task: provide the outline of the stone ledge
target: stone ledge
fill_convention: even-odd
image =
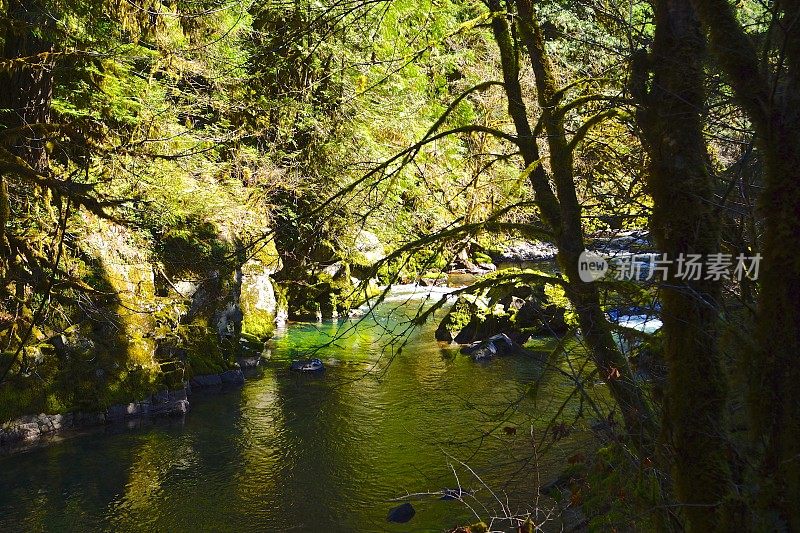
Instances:
[[[114,405],[102,412],[92,413],[41,414],[24,416],[0,425],[0,448],[23,444],[31,444],[42,439],[72,430],[76,430],[117,423],[132,419],[171,416],[184,416],[190,409],[188,395],[193,387],[201,388],[210,386],[233,385],[243,385],[245,381],[243,372],[237,369],[214,375],[196,376],[182,389],[174,391],[161,391],[142,401]]]

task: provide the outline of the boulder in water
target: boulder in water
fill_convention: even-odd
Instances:
[[[387,522],[401,523],[405,523],[411,520],[414,516],[416,512],[412,504],[407,502],[406,502],[390,510],[387,517]]]
[[[493,336],[486,340],[474,343],[461,349],[461,353],[472,356],[474,360],[485,360],[500,355],[528,354],[529,352],[506,335],[502,333]]]
[[[222,383],[226,384],[239,385],[243,385],[245,381],[244,375],[241,369],[232,369],[234,370],[229,370],[220,374],[220,378]]]
[[[290,366],[290,370],[294,371],[310,373],[325,371],[324,365],[320,359],[315,358],[308,360],[301,360],[293,361]]]
[[[544,282],[520,284],[506,282],[474,294],[462,294],[449,310],[436,331],[436,340],[466,344],[486,339],[501,332],[520,345],[534,335],[555,335],[562,334],[568,329],[564,317],[564,309],[547,294]]]

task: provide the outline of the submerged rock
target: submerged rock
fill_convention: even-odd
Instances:
[[[116,421],[123,420],[127,418],[137,417],[143,415],[145,409],[143,405],[139,403],[134,402],[127,404],[123,404],[111,406],[106,412],[106,420],[111,421]]]
[[[224,384],[229,385],[242,385],[245,383],[245,379],[243,371],[239,367],[216,374],[198,375],[192,377],[189,383],[191,387],[203,388],[220,386]]]
[[[539,488],[540,494],[554,498],[563,499],[564,495],[570,493],[570,487],[573,482],[579,478],[578,473],[573,471],[566,471],[561,473],[555,478],[543,484]],[[569,502],[569,497],[565,499]]]
[[[234,369],[222,373],[220,376],[221,382],[225,384],[243,385],[245,381],[244,375],[241,369]]]
[[[149,417],[172,416],[181,416],[189,411],[190,406],[185,388],[175,391],[162,390],[141,401],[113,405],[101,412],[90,413],[74,412],[76,413],[27,415],[0,425],[0,447],[7,446],[25,445],[67,431]]]
[[[397,523],[405,523],[411,520],[415,515],[416,511],[411,503],[406,502],[390,510],[387,516],[387,521]]]
[[[475,361],[483,360],[498,356],[522,354],[529,354],[531,353],[512,340],[505,334],[498,334],[486,340],[474,343],[461,349],[461,353],[472,356]]]
[[[312,373],[324,371],[325,367],[320,359],[315,358],[308,360],[301,360],[293,361],[290,366],[290,370],[300,372]]]
[[[259,353],[254,355],[250,355],[239,357],[237,359],[237,364],[243,369],[251,369],[259,367],[261,365],[262,357]]]

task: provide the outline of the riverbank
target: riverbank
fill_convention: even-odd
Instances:
[[[234,368],[220,372],[197,375],[182,383],[181,388],[171,390],[165,389],[138,399],[114,404],[105,409],[97,411],[75,411],[63,413],[35,413],[16,417],[0,425],[0,454],[15,453],[100,427],[127,423],[138,420],[167,417],[183,417],[191,408],[190,396],[194,390],[224,387],[238,387],[245,384],[245,376],[259,367],[264,360],[264,355],[250,349],[235,359]],[[420,300],[430,295],[444,296],[454,289],[439,287],[425,287],[421,285],[399,285],[394,287],[390,296],[386,297],[386,301],[403,301]],[[356,315],[363,316],[369,306],[365,303]],[[332,324],[338,320],[329,320]]]
[[[181,417],[187,414],[191,408],[189,399],[193,390],[213,387],[232,386],[242,386],[245,382],[244,372],[240,369],[236,369],[217,374],[197,376],[185,383],[183,388],[176,390],[163,390],[142,400],[112,405],[102,412],[72,412],[61,414],[48,414],[44,413],[19,417],[0,426],[0,453],[12,453],[43,444],[52,439],[64,437],[102,426],[126,423],[132,420],[165,417]]]

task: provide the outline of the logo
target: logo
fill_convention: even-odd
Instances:
[[[585,250],[579,255],[578,270],[580,279],[584,282],[589,283],[593,282],[603,277],[608,272],[609,268],[608,262],[600,255],[595,252]]]

